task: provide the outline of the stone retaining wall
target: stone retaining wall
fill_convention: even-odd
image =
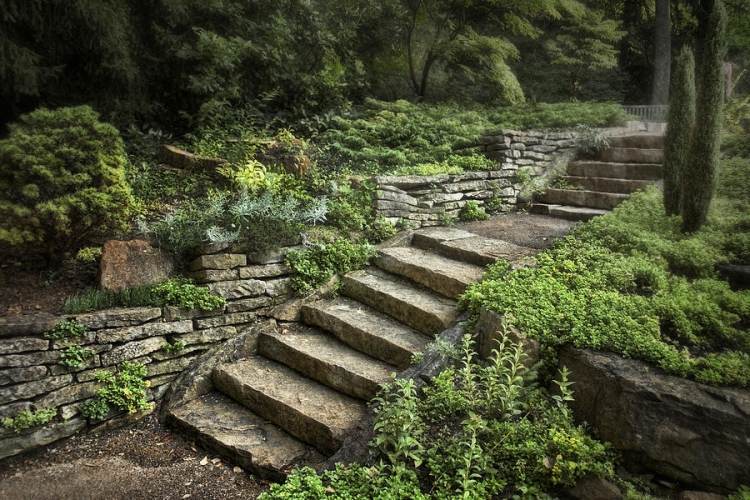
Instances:
[[[473,200],[483,207],[489,200],[497,211],[510,211],[516,206],[517,198],[525,183],[544,175],[557,163],[565,163],[575,150],[577,136],[572,132],[557,132],[504,130],[496,134],[481,136],[479,145],[483,153],[496,162],[496,168],[491,171],[471,172],[456,175],[408,176],[377,176],[373,180],[377,187],[375,205],[376,213],[395,223],[401,220],[409,221],[412,225],[421,227],[438,225],[447,218],[455,218],[468,201]],[[524,170],[525,176],[518,173]]]
[[[150,400],[158,401],[164,396],[173,380],[196,359],[210,349],[251,329],[259,317],[271,314],[273,306],[286,302],[291,294],[289,272],[283,260],[290,247],[257,254],[229,253],[231,249],[215,247],[191,262],[192,277],[227,299],[227,305],[220,310],[209,312],[182,309],[170,306],[110,309],[90,313],[62,316],[40,315],[0,319],[0,418],[14,416],[24,410],[50,408],[57,410],[57,417],[48,424],[19,433],[0,427],[0,459],[67,437],[86,427],[109,425],[131,417],[122,412],[112,412],[105,423],[89,421],[79,413],[81,405],[95,394],[100,385],[95,378],[99,370],[114,370],[125,359],[146,364],[150,386]],[[44,339],[43,334],[64,319],[74,319],[89,330],[82,336],[65,341]],[[63,348],[72,344],[81,345],[94,351],[94,355],[79,369],[70,369],[60,363]],[[165,347],[178,341],[185,344],[179,352],[168,352]]]

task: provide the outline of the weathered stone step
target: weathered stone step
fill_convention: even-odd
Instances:
[[[327,386],[351,396],[366,400],[372,399],[383,384],[389,381],[391,374],[397,371],[395,367],[353,349],[332,336],[310,327],[297,324],[280,325],[280,331],[264,332],[259,337],[258,352],[263,356],[283,364]]]
[[[647,187],[653,183],[652,181],[642,180],[635,180],[600,177],[587,177],[565,176],[561,178],[568,185],[579,187],[586,190],[614,193],[630,194],[639,190]]]
[[[539,201],[549,204],[565,205],[569,205],[607,210],[613,209],[620,203],[628,198],[628,195],[619,193],[612,193],[593,191],[565,189],[559,189],[549,188],[539,197]]]
[[[652,134],[635,134],[631,135],[607,137],[610,147],[627,148],[656,149],[664,149],[664,135]]]
[[[536,252],[532,249],[501,240],[481,237],[469,232],[453,228],[431,228],[415,232],[411,243],[416,247],[436,252],[449,258],[481,266],[489,265],[502,258],[513,262],[529,256]]]
[[[601,151],[598,156],[601,161],[610,162],[633,163],[642,163],[651,164],[663,162],[664,154],[663,149],[650,149],[632,148],[610,147]]]
[[[397,277],[376,269],[369,269],[362,271],[357,271],[347,274],[343,279],[343,293],[347,296],[374,308],[423,333],[430,335],[434,335],[449,327],[457,317],[456,303],[451,300],[417,286]]]
[[[614,178],[634,180],[657,180],[662,178],[662,166],[657,163],[618,163],[594,161],[573,161],[568,164],[567,171],[568,175],[582,177],[599,177]]]
[[[414,247],[391,247],[380,250],[374,262],[376,266],[388,272],[405,277],[436,292],[449,298],[456,298],[463,293],[467,286],[480,280],[484,273],[484,269],[476,265],[448,258],[438,254]]]
[[[262,478],[280,480],[296,465],[309,465],[314,467],[323,462],[324,458],[316,449],[296,439],[276,426],[218,392],[212,392],[170,411],[168,419],[171,424],[183,430],[203,445]]]
[[[305,377],[279,363],[260,357],[253,357],[246,360],[218,366],[213,372],[213,381],[217,389],[260,416],[274,423],[293,436],[314,446],[324,454],[333,454],[340,446],[345,437],[366,414],[365,404]]]
[[[609,211],[584,207],[580,207],[560,205],[540,203],[532,203],[529,209],[529,212],[542,215],[546,215],[557,218],[575,221],[587,221],[595,217],[609,213]]]
[[[308,324],[317,326],[331,333],[343,342],[360,351],[402,369],[409,366],[413,355],[423,351],[429,342],[430,338],[395,320],[363,304],[343,297],[307,304],[302,307],[302,318]]]

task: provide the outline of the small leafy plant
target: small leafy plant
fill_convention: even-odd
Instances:
[[[89,330],[86,327],[74,319],[64,319],[57,323],[54,327],[43,334],[43,337],[50,340],[61,340],[74,338],[82,336]]]
[[[292,252],[285,258],[292,271],[292,286],[298,293],[309,293],[338,273],[342,274],[357,269],[364,267],[375,254],[374,248],[367,242],[354,242],[344,238],[338,238],[329,243],[316,244],[303,250]]]
[[[468,222],[469,221],[478,221],[487,220],[489,217],[484,208],[479,205],[477,201],[471,200],[466,203],[461,209],[457,217],[462,221]]]
[[[127,361],[123,361],[115,372],[107,371],[101,371],[97,373],[96,380],[104,385],[98,390],[95,398],[86,402],[82,408],[83,415],[94,420],[102,420],[112,408],[134,413],[152,408],[153,404],[148,401],[148,392],[149,382],[145,380],[148,371],[144,364]]]
[[[177,353],[181,351],[186,347],[186,343],[181,340],[175,340],[177,341],[167,343],[167,344],[163,349],[164,352],[171,354]]]
[[[7,417],[2,419],[2,425],[4,428],[11,429],[17,433],[19,433],[30,428],[41,426],[50,422],[57,414],[57,409],[40,409],[36,411],[26,410],[21,411],[14,417]]]
[[[101,257],[102,253],[102,247],[84,247],[77,252],[76,256],[76,260],[82,263],[87,264],[92,264],[96,262]]]
[[[61,355],[60,364],[71,369],[77,369],[84,365],[95,353],[92,349],[79,346],[80,345],[70,345],[61,350]]]

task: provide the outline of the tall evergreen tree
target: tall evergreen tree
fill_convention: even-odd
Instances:
[[[664,207],[668,215],[676,215],[680,213],[680,203],[681,193],[680,185],[681,173],[685,171],[689,158],[692,136],[695,125],[696,92],[695,83],[695,61],[692,49],[685,45],[679,53],[676,63],[675,71],[672,76],[670,106],[665,144],[664,173]]]
[[[654,71],[651,102],[655,105],[661,105],[666,104],[669,100],[670,75],[671,63],[671,17],[670,0],[656,0],[654,40]]]
[[[682,179],[682,211],[684,232],[695,232],[705,223],[715,187],[715,180],[719,157],[721,122],[724,88],[723,73],[723,58],[725,50],[726,10],[721,0],[715,0],[698,43],[702,63],[699,69],[697,83],[698,88],[696,109],[697,123],[694,131],[689,160]]]

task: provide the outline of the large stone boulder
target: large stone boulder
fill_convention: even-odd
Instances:
[[[750,391],[731,388],[713,387],[666,374],[639,361],[626,359],[614,354],[565,348],[560,351],[560,363],[571,370],[575,400],[572,404],[576,418],[590,424],[598,437],[611,443],[634,466],[647,468],[679,481],[705,489],[722,492],[733,491],[750,480]]]
[[[109,240],[104,245],[100,262],[99,283],[101,289],[107,291],[119,291],[130,288],[148,285],[165,281],[173,271],[174,265],[172,257],[167,253],[150,245],[146,240],[131,240],[127,241]]]

